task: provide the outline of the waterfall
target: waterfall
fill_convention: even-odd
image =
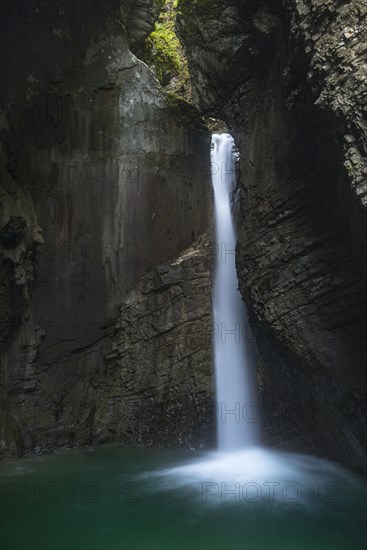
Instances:
[[[212,180],[214,192],[216,237],[216,264],[213,299],[214,343],[217,413],[217,426],[218,448],[223,451],[239,449],[258,444],[258,425],[259,417],[256,399],[255,366],[255,349],[253,336],[249,327],[246,308],[239,291],[235,263],[236,235],[231,205],[234,195],[236,181],[235,174],[234,139],[228,134],[214,134],[212,140]]]
[[[349,513],[354,497],[356,503],[363,502],[365,487],[364,482],[340,466],[326,460],[302,454],[276,451],[262,446],[259,435],[260,417],[257,399],[255,368],[256,348],[248,323],[247,312],[239,292],[235,264],[236,233],[231,206],[235,200],[234,141],[229,134],[212,136],[212,176],[215,201],[215,212],[217,252],[213,298],[214,335],[213,339],[215,364],[218,438],[218,452],[199,453],[175,466],[144,473],[142,480],[158,479],[159,496],[165,491],[181,490],[179,494],[197,495],[199,500],[190,502],[190,511],[201,500],[200,515],[214,506],[224,505],[223,512],[226,518],[231,518],[224,543],[218,546],[218,513],[212,516],[209,525],[215,526],[213,543],[207,547],[226,548],[233,539],[235,517],[239,518],[239,526],[245,525],[243,537],[236,548],[283,548],[303,548],[309,532],[313,532],[316,518],[326,525],[334,515],[335,519],[332,534],[307,548],[325,547],[325,541],[335,538],[336,528],[344,517],[353,526],[356,516],[361,525],[364,511]],[[294,533],[298,534],[300,527],[307,525],[301,532],[299,541],[291,542],[293,535],[289,528],[289,517],[297,521]],[[279,546],[274,537],[283,523],[287,538]],[[255,519],[255,534],[249,536],[250,517]],[[349,534],[344,545],[337,548],[352,548]],[[302,513],[313,524],[302,524]],[[258,543],[263,533],[270,536]],[[342,498],[338,499],[338,490],[342,491]]]

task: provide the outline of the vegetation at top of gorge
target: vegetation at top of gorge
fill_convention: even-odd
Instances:
[[[183,48],[176,34],[175,29],[178,5],[178,0],[165,0],[162,11],[155,24],[154,29],[145,42],[142,58],[151,68],[154,72],[162,86],[167,90],[176,94],[191,102],[191,83],[187,61]]]

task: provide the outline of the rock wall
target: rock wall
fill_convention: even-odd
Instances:
[[[367,237],[366,186],[366,87],[364,58],[367,40],[364,20],[367,9],[363,1],[335,2],[325,0],[301,1],[191,2],[181,0],[177,30],[186,50],[193,82],[193,97],[201,113],[224,119],[235,138],[241,155],[241,178],[243,186],[243,207],[237,254],[237,266],[241,290],[250,312],[251,322],[259,348],[258,374],[266,442],[270,444],[329,455],[358,470],[366,470],[366,418],[365,369],[367,353],[367,273],[366,250]]]
[[[172,94],[164,93],[150,70],[138,57],[162,6],[161,0],[71,2],[43,0],[37,4],[1,2],[1,97],[0,120],[1,185],[0,225],[1,371],[0,397],[2,406],[1,448],[5,456],[58,447],[109,441],[140,445],[209,446],[213,441],[210,281],[208,270],[211,255],[210,236],[178,260],[179,254],[210,228],[211,193],[208,179],[209,135],[195,109]],[[366,158],[365,5],[361,0],[255,0],[180,0],[177,29],[189,60],[194,102],[202,114],[223,119],[235,137],[241,155],[242,207],[237,260],[240,285],[259,347],[258,373],[265,439],[270,444],[327,454],[358,470],[365,470],[366,413],[364,392],[367,332],[366,258],[367,234],[366,197]]]
[[[113,415],[105,407],[117,392],[115,380],[122,386],[123,369],[129,370],[129,397],[143,395],[144,386],[137,356],[134,369],[130,355],[112,363],[105,358],[125,297],[138,286],[146,270],[169,262],[207,230],[210,224],[211,192],[203,160],[209,156],[210,137],[195,108],[171,94],[165,94],[150,69],[133,54],[152,29],[162,3],[154,1],[127,2],[95,0],[78,4],[64,0],[35,3],[2,2],[1,23],[1,164],[2,168],[1,223],[1,290],[2,310],[1,395],[4,418],[1,439],[4,451],[22,453],[37,447],[62,445],[70,438],[75,443],[112,438],[109,423]],[[177,351],[171,350],[173,360],[163,367],[159,353],[140,359],[150,364],[152,395],[158,391],[155,427],[164,425],[166,386],[154,380],[160,366],[163,378],[172,362],[192,373],[196,347],[191,348],[192,359],[183,362],[179,340],[185,337],[186,326],[176,332]],[[163,433],[142,426],[143,406],[129,413],[129,421],[121,430],[111,429],[119,441],[167,443]],[[201,394],[207,407],[207,380],[183,373],[178,386],[171,390],[175,399],[199,401]],[[72,431],[62,421],[73,411],[64,404],[65,400],[80,412],[80,424]],[[178,420],[168,431],[172,440],[181,432],[183,443],[190,439]],[[202,308],[204,317],[211,314],[208,293]],[[127,435],[135,414],[135,439]],[[42,412],[35,417],[32,411],[35,402]],[[154,300],[148,300],[150,310],[153,317]],[[193,430],[192,419],[187,421],[187,430]],[[167,315],[175,309],[166,302]],[[209,354],[207,342],[201,344]],[[186,417],[195,414],[188,408]],[[156,295],[158,308],[160,291]]]
[[[214,445],[215,441],[213,400],[211,290],[207,245],[202,243],[200,247],[190,249],[172,263],[149,270],[135,289],[128,293],[122,301],[117,317],[98,331],[98,339],[94,338],[84,348],[64,354],[48,366],[41,357],[34,357],[42,335],[36,333],[31,342],[27,333],[27,347],[17,340],[10,344],[11,351],[19,355],[9,377],[4,430],[7,444],[3,449],[3,456],[20,455],[29,452],[48,452],[57,448],[115,442],[133,446],[169,446],[195,449]]]

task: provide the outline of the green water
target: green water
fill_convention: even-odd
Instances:
[[[1,465],[1,550],[199,550],[204,549],[219,550],[279,550],[333,549],[358,550],[366,549],[366,531],[364,519],[366,513],[365,482],[344,469],[333,476],[334,486],[318,485],[317,465],[312,465],[312,477],[306,480],[309,486],[306,500],[297,500],[289,485],[287,498],[272,499],[268,494],[258,501],[250,489],[245,493],[238,482],[239,492],[225,494],[219,478],[215,478],[212,470],[205,478],[206,461],[202,466],[198,477],[194,464],[204,456],[195,453],[126,449],[115,446],[106,446],[90,451],[82,450],[35,458]],[[274,469],[267,481],[277,483]],[[328,465],[324,466],[319,478],[323,481]],[[297,477],[296,470],[291,471],[290,483]],[[191,465],[194,465],[194,473],[190,479]],[[263,474],[261,487],[266,479]],[[284,471],[280,478],[284,480]]]

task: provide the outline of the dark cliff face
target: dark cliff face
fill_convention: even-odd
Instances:
[[[141,357],[121,354],[111,365],[111,347],[115,347],[113,336],[122,322],[119,316],[147,270],[168,264],[210,227],[211,193],[203,159],[209,156],[210,136],[194,108],[182,100],[164,93],[150,69],[133,54],[152,29],[162,3],[157,1],[121,2],[100,0],[89,3],[43,2],[32,7],[11,2],[2,5],[1,51],[3,55],[1,74],[2,90],[0,118],[1,150],[1,297],[2,313],[1,394],[3,418],[1,441],[6,453],[103,440],[157,444],[173,441],[191,444],[193,409],[172,428],[164,407],[192,398],[198,407],[206,407],[211,383],[210,360],[210,328],[206,326],[198,347],[186,334],[186,325],[176,328],[176,344],[186,337],[188,359],[182,359],[180,350],[171,343],[170,360],[165,361],[151,350],[161,331],[153,328],[154,307],[170,310],[169,300],[156,291],[153,297],[138,298],[141,318],[153,319],[130,346],[141,345]],[[121,395],[122,408],[126,405],[125,393],[133,401],[136,412],[133,438],[131,425],[133,414],[117,428],[109,407]],[[175,301],[187,303],[191,274],[196,281],[196,269],[185,268]],[[188,375],[202,344],[208,368],[200,379]],[[210,318],[210,282],[207,276],[201,302],[203,319]],[[155,421],[155,434],[141,421],[143,417]],[[160,403],[153,417],[148,410],[152,403]],[[117,386],[129,385],[123,396]],[[180,376],[171,372],[183,365]],[[130,323],[140,324],[138,317]],[[130,345],[124,340],[123,350]]]
[[[186,50],[193,81],[193,96],[201,112],[224,119],[237,142],[241,157],[241,179],[243,187],[243,208],[237,253],[237,266],[241,291],[248,306],[259,349],[258,375],[263,406],[266,439],[269,443],[328,454],[359,470],[365,469],[366,418],[364,385],[367,353],[367,274],[366,251],[367,236],[366,187],[366,82],[364,77],[363,56],[367,37],[363,21],[367,6],[362,2],[315,2],[190,2],[181,0],[178,31]]]
[[[113,1],[94,0],[89,3],[43,2],[33,10],[24,3],[2,2],[0,139],[1,145],[0,251],[2,451],[5,456],[54,447],[112,441],[138,445],[209,446],[213,441],[213,397],[211,339],[210,237],[202,236],[210,227],[211,194],[208,178],[209,134],[193,107],[164,91],[139,56],[161,8],[161,0]],[[242,198],[237,263],[241,291],[248,306],[259,349],[258,375],[267,443],[328,454],[359,470],[364,469],[366,432],[364,370],[367,355],[366,254],[366,86],[363,59],[366,37],[362,21],[367,9],[362,1],[248,0],[244,1],[180,0],[177,28],[189,61],[194,101],[201,113],[223,119],[234,136],[241,155]]]

